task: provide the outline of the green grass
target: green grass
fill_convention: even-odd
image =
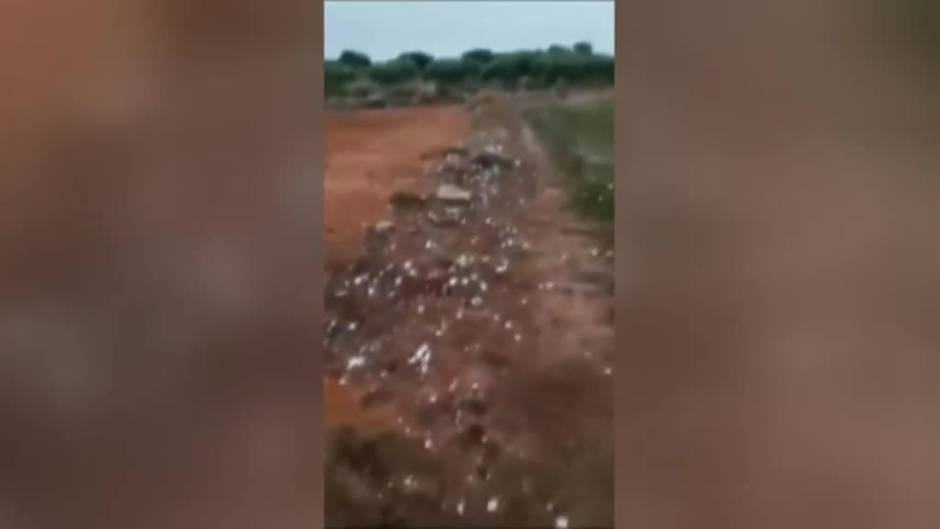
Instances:
[[[529,125],[548,150],[566,177],[564,183],[569,190],[573,206],[585,216],[597,220],[612,222],[614,218],[614,172],[613,168],[614,140],[614,104],[612,99],[600,99],[579,103],[559,103],[532,109],[526,112],[525,117]]]

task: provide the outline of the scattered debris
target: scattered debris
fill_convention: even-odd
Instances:
[[[455,227],[462,224],[462,217],[450,211],[453,208],[448,208],[442,211],[428,211],[426,215],[427,220],[433,225],[439,227]]]
[[[466,148],[457,146],[449,146],[447,147],[439,147],[426,150],[425,152],[421,154],[421,159],[425,161],[450,157],[465,157],[469,156],[469,152]]]
[[[474,155],[471,159],[472,163],[476,164],[485,169],[487,169],[495,167],[506,170],[517,167],[517,161],[513,159],[494,152],[486,151]]]
[[[387,220],[376,223],[373,227],[374,232],[380,235],[385,235],[390,233],[394,228],[394,223],[390,221]]]
[[[472,192],[452,184],[443,184],[438,187],[435,197],[442,202],[464,204],[469,203],[472,197]]]
[[[390,203],[393,208],[405,210],[422,208],[426,206],[428,201],[427,197],[412,192],[404,191],[396,191],[390,198]]]
[[[329,374],[356,389],[362,408],[391,409],[398,415],[397,440],[417,452],[393,452],[377,441],[361,444],[355,451],[356,467],[342,478],[364,480],[351,485],[386,507],[414,501],[428,489],[428,511],[453,517],[488,513],[501,521],[514,517],[516,501],[501,488],[509,464],[533,464],[532,453],[505,424],[506,407],[519,405],[506,397],[506,390],[531,373],[531,359],[545,341],[545,331],[534,316],[552,296],[533,291],[601,292],[574,277],[590,253],[564,247],[572,256],[564,276],[539,275],[530,283],[531,258],[553,263],[564,253],[543,245],[536,224],[518,222],[532,196],[524,194],[537,176],[512,155],[508,130],[490,128],[462,146],[438,147],[422,154],[423,160],[440,159],[430,170],[439,187],[431,194],[400,190],[390,197],[391,219],[368,226],[368,243],[382,253],[369,253],[328,282],[325,346]],[[611,379],[611,357],[596,355],[590,370],[593,382]],[[568,516],[542,510],[542,499],[536,504],[540,526],[568,527]],[[444,465],[467,485],[445,485],[434,465]],[[533,490],[557,485],[537,479],[523,482],[523,489],[534,498]],[[552,400],[540,397],[537,407]],[[560,490],[546,489],[555,498]],[[600,248],[593,257],[604,259]],[[551,216],[544,226],[553,226]]]

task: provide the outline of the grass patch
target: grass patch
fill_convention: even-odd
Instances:
[[[558,103],[527,110],[525,119],[566,176],[565,184],[569,189],[573,206],[584,215],[593,219],[612,222],[614,218],[614,101],[606,98],[578,103]]]

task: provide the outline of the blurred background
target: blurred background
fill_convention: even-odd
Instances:
[[[318,521],[319,440],[315,343],[317,339],[317,142],[313,141],[316,83],[314,65],[320,51],[318,8],[311,3],[149,0],[35,3],[15,0],[0,7],[0,29],[5,41],[0,60],[4,89],[0,110],[4,141],[0,149],[0,522],[3,528],[310,527]]]
[[[620,524],[642,527],[937,527],[940,429],[938,237],[937,137],[938,7],[931,0],[743,2],[745,1],[618,3],[618,113],[617,141],[626,161],[618,166],[618,380]],[[318,4],[287,1],[96,0],[80,4],[7,0],[0,8],[3,143],[0,162],[0,526],[13,528],[316,527],[320,519],[319,344],[319,153],[312,107],[323,84],[312,66],[322,55]]]
[[[792,2],[628,2],[618,5],[618,85],[627,96],[618,103],[618,284],[618,337],[624,352],[618,359],[618,522],[644,527],[935,527],[940,521],[935,495],[940,478],[940,410],[938,309],[940,305],[937,129],[938,20],[935,2],[798,1]]]

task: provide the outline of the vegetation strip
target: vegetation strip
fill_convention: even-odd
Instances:
[[[473,49],[464,53],[458,58],[437,58],[420,51],[405,52],[390,61],[374,62],[365,54],[350,50],[342,52],[338,59],[325,61],[325,96],[330,104],[339,105],[375,107],[462,101],[482,89],[519,90],[525,91],[553,89],[563,91],[570,87],[582,88],[612,85],[614,78],[614,58],[609,55],[596,53],[588,42],[579,42],[570,47],[553,45],[544,50],[527,50],[500,53],[485,49]]]
[[[564,183],[571,193],[572,203],[579,212],[593,220],[614,221],[614,177],[613,156],[614,102],[612,98],[606,97],[580,102],[565,102],[549,104],[530,109],[525,112],[526,121],[551,154],[566,177]]]

